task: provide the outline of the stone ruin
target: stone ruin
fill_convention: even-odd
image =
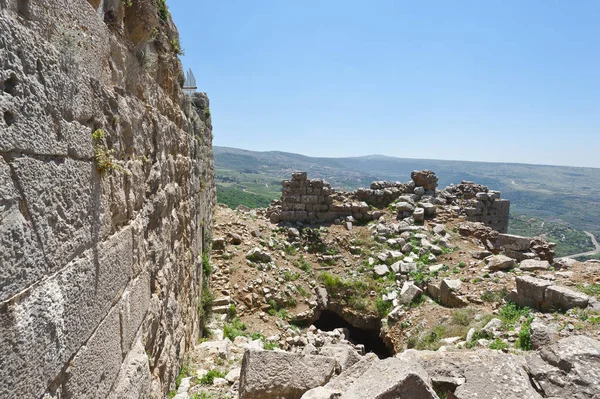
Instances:
[[[266,212],[272,223],[287,222],[306,222],[310,223],[341,222],[345,220],[367,221],[377,219],[382,215],[381,209],[392,205],[398,213],[398,219],[409,219],[413,222],[422,223],[426,217],[435,217],[437,207],[450,205],[454,211],[465,216],[468,221],[482,223],[501,233],[507,233],[508,227],[510,201],[500,198],[500,192],[489,190],[487,187],[466,181],[456,186],[452,185],[441,191],[437,189],[438,179],[433,171],[426,170],[411,172],[411,180],[405,183],[397,182],[376,181],[371,183],[370,188],[361,188],[352,192],[337,192],[323,179],[309,180],[306,172],[293,172],[291,180],[282,180],[282,195],[280,201],[274,201]]]

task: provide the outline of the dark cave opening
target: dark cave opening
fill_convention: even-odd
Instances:
[[[344,328],[348,330],[350,334],[349,340],[354,344],[360,344],[364,345],[366,353],[371,352],[375,353],[381,359],[387,358],[393,356],[393,352],[386,346],[382,338],[380,338],[378,330],[369,330],[356,327],[352,325],[342,317],[330,310],[323,310],[317,320],[312,323],[315,327],[323,331],[332,331],[338,328]]]

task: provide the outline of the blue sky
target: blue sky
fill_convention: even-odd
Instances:
[[[398,157],[532,163],[600,167],[600,1],[504,0],[444,1],[264,0],[227,0],[221,1],[167,0],[185,50],[183,65],[193,69],[200,90],[209,93],[214,127],[214,144],[254,150],[276,150],[331,157],[380,154]]]

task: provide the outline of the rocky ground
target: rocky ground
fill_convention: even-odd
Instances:
[[[421,392],[415,397],[591,397],[600,391],[598,374],[580,376],[579,360],[600,370],[600,263],[552,260],[552,246],[543,240],[500,235],[479,223],[466,222],[459,205],[436,202],[434,212],[421,206],[425,201],[407,201],[404,197],[379,210],[375,221],[361,222],[350,217],[327,225],[271,224],[264,210],[216,208],[212,264],[213,320],[209,333],[186,362],[176,398],[385,397],[386,389]],[[474,384],[474,375],[484,371],[492,379],[513,379],[513,391],[494,391]],[[404,384],[406,378],[378,382],[378,387],[365,385],[368,375],[404,375],[412,385]],[[286,378],[287,367],[274,364],[294,364],[294,373]],[[268,381],[271,365],[280,381]],[[382,360],[364,353],[373,350]],[[587,354],[572,360],[578,350]],[[426,209],[427,217],[415,209]],[[354,367],[350,377],[344,371]],[[305,394],[311,388],[326,386]]]

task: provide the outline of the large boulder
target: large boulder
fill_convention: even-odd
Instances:
[[[539,309],[543,309],[545,306],[545,291],[548,286],[553,284],[549,281],[527,276],[520,276],[516,278],[517,292],[516,302],[520,305]]]
[[[490,271],[507,270],[512,268],[516,265],[514,259],[504,255],[493,255],[487,259],[487,265]]]
[[[267,252],[257,247],[251,249],[247,252],[246,257],[249,260],[253,262],[262,263],[267,263],[271,261],[272,260],[271,255]]]
[[[528,375],[524,369],[525,361],[522,357],[491,350],[481,350],[474,352],[438,352],[409,350],[398,356],[413,364],[419,365],[425,369],[432,380],[432,384],[438,393],[448,394],[445,398],[466,399],[536,399],[541,397],[531,384]]]
[[[411,178],[415,183],[416,186],[422,186],[426,190],[434,190],[437,186],[438,179],[435,174],[435,173],[429,170],[417,171],[416,170],[411,173]]]
[[[459,279],[444,279],[441,284],[440,291],[440,303],[445,306],[452,307],[460,307],[467,306],[468,302],[463,298],[459,294],[462,283]]]
[[[581,292],[573,290],[563,286],[553,285],[546,288],[545,298],[549,308],[552,309],[568,310],[572,308],[586,308],[589,301],[589,297]]]
[[[320,351],[320,355],[334,358],[337,361],[339,370],[341,372],[347,369],[356,363],[361,360],[361,356],[357,352],[352,346],[345,344],[327,344],[322,347]]]
[[[527,358],[528,372],[540,387],[547,397],[582,399],[587,398],[596,399],[600,397],[600,342],[585,336],[572,336],[563,339],[552,345],[545,347],[538,352],[531,355]]]
[[[281,398],[292,399],[299,399],[307,390],[327,384],[335,372],[337,362],[335,358],[324,356],[309,355],[304,356],[287,352],[247,350],[243,356],[240,378],[239,399],[277,399]]]
[[[428,374],[419,364],[398,358],[390,358],[383,360],[378,360],[375,356],[371,357],[365,356],[365,358],[334,379],[324,387],[317,388],[306,393],[301,399],[385,399],[399,398],[408,399],[439,399],[431,386]]]

